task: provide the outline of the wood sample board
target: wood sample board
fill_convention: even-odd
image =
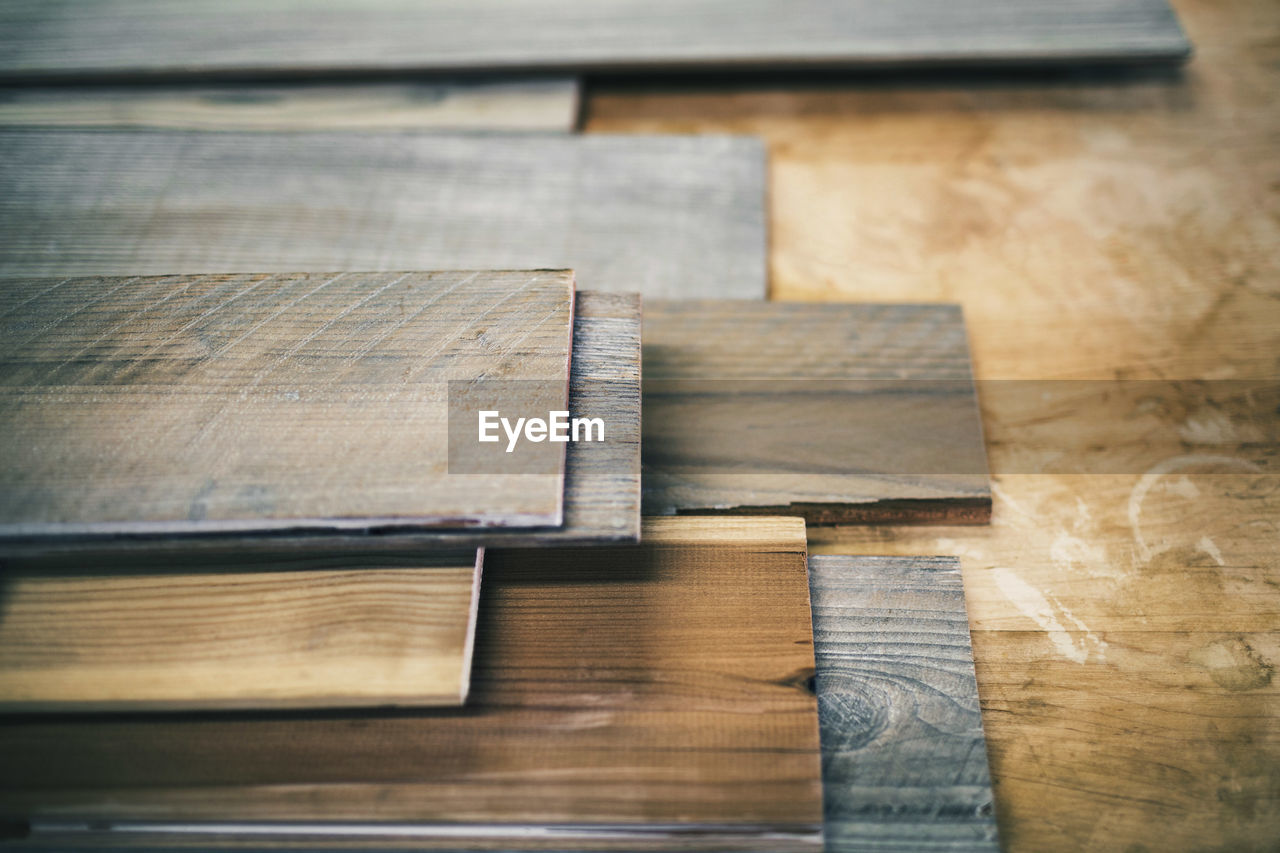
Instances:
[[[263,558],[291,559],[301,555],[388,553],[418,553],[429,548],[529,547],[634,542],[639,538],[641,519],[641,300],[635,294],[577,292],[575,303],[573,356],[569,384],[569,410],[577,417],[603,419],[606,441],[568,443],[564,458],[563,522],[560,527],[519,528],[423,529],[410,532],[386,531],[373,536],[351,531],[330,531],[304,534],[291,532],[270,535],[91,539],[45,539],[3,543],[5,552],[16,554],[72,558],[88,554],[128,552],[158,559],[183,560],[196,555],[213,561],[251,552]]]
[[[760,140],[742,137],[490,135],[394,132],[260,133],[137,131],[14,130],[0,135],[0,277],[355,270],[574,269],[581,289],[660,296],[763,299],[766,293],[765,154]]]
[[[200,534],[433,528],[558,526],[562,521],[563,445],[558,445],[558,466],[547,473],[472,473],[449,476],[449,381],[510,380],[545,390],[554,405],[567,405],[574,291],[571,271],[458,273],[363,273],[32,279],[12,281],[0,293],[0,473],[0,536],[13,539],[77,536]]]
[[[35,86],[0,89],[0,128],[157,128],[228,131],[383,130],[401,129],[482,132],[573,132],[577,125],[580,103],[580,84],[574,77],[321,83],[300,81],[291,83],[220,85],[201,83],[122,86]]]
[[[902,850],[999,851],[992,793],[959,563],[950,557],[855,557],[815,555],[809,560],[818,694],[822,732],[826,844],[831,853]]]
[[[604,0],[467,0],[336,2],[302,17],[284,0],[252,4],[147,3],[143,0],[101,0],[91,3],[10,0],[0,12],[0,74],[8,78],[167,75],[270,75],[389,71],[532,70],[652,71],[696,68],[789,67],[856,67],[951,62],[1171,61],[1186,58],[1188,44],[1166,0],[1071,0],[1053,3],[1022,0],[901,0],[890,5],[869,0],[744,0]]]
[[[487,556],[471,694],[465,709],[363,714],[162,718],[10,719],[0,729],[0,816],[32,822],[31,845],[106,843],[131,847],[232,841],[298,845],[310,849],[364,845],[426,849],[581,849],[822,850],[818,708],[809,687],[813,666],[804,527],[800,519],[699,518],[650,520],[638,547],[492,552]]]
[[[801,514],[812,523],[982,523],[990,519],[990,494],[979,411],[973,384],[963,317],[959,306],[768,303],[652,300],[646,303],[644,331],[643,507],[646,514],[707,513]]]
[[[0,711],[127,711],[461,705],[467,697],[483,551],[438,552],[410,557],[259,561],[240,557],[233,567],[157,561],[9,561],[0,576]]]

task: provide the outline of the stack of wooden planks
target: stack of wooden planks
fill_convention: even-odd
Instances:
[[[823,765],[818,737],[849,737],[852,724],[826,708],[876,700],[875,682],[832,681],[826,637],[872,629],[882,616],[811,608],[803,498],[825,488],[821,521],[865,518],[864,501],[911,502],[883,453],[822,474],[814,466],[860,410],[883,422],[909,416],[953,453],[982,452],[960,316],[954,309],[859,307],[819,315],[806,307],[745,301],[656,302],[642,340],[638,296],[577,291],[571,271],[535,270],[10,278],[0,298],[1,546],[8,557],[0,586],[0,740],[9,759],[0,775],[0,814],[16,822],[19,847],[238,845],[417,848],[816,850],[823,845],[823,787],[832,834],[832,798],[845,782]],[[511,388],[500,404],[600,418],[606,441],[562,444],[531,470],[471,469],[455,451],[454,420],[468,428],[485,382]],[[644,435],[646,476],[671,494],[736,493],[729,514],[641,519],[641,353],[656,377],[642,397],[657,429]],[[928,831],[990,837],[988,819],[953,827],[923,818],[889,830],[874,807],[838,824],[842,834]],[[792,444],[810,458],[774,457],[759,425],[781,420],[777,402],[801,425]],[[877,747],[890,767],[906,758],[919,736],[905,725]],[[944,769],[914,786],[921,816],[941,802]],[[668,389],[681,381],[729,383],[723,402],[699,388]],[[971,706],[972,674],[938,689]],[[967,773],[985,770],[984,752],[948,753]],[[963,597],[950,597],[951,625],[964,627]],[[784,336],[804,331],[811,348],[802,357]],[[930,498],[963,506],[974,496],[953,490]],[[696,434],[714,443],[692,452],[679,436]],[[668,485],[697,462],[690,489]],[[720,463],[747,479],[719,482]],[[712,452],[716,438],[733,452],[723,462]],[[710,501],[662,512],[714,509]]]
[[[927,603],[902,602],[941,619],[961,670],[915,696],[916,674],[888,693],[858,638],[883,630],[885,610],[849,597],[836,558],[807,558],[805,500],[825,489],[818,522],[867,518],[864,501],[932,511],[974,500],[956,488],[913,503],[898,491],[931,476],[901,477],[883,452],[825,472],[817,464],[859,416],[879,425],[851,430],[870,441],[895,420],[917,419],[906,440],[983,458],[961,320],[954,308],[849,306],[836,312],[758,301],[655,302],[642,339],[638,296],[578,291],[568,270],[444,272],[280,273],[10,279],[3,293],[0,402],[6,468],[0,474],[0,545],[8,556],[0,587],[1,814],[19,826],[18,847],[280,845],[302,848],[820,850],[826,838],[994,838],[963,602],[950,575],[907,564]],[[459,468],[451,424],[476,414],[453,395],[492,382],[516,389],[503,403],[559,408],[603,420],[605,440],[550,447],[550,466],[516,471]],[[644,387],[646,494],[741,496],[660,510],[728,513],[641,520],[641,353],[656,378]],[[966,708],[965,727],[925,749],[906,709],[927,721]],[[849,806],[847,786],[902,789]],[[883,569],[853,563],[859,581],[873,589]],[[902,637],[932,646],[912,612]],[[788,420],[796,428],[792,454],[777,455]],[[935,574],[953,588],[930,600]],[[857,743],[856,773],[839,749]],[[921,778],[895,779],[913,761]],[[696,383],[724,384],[723,400]],[[973,807],[955,820],[954,796]],[[894,778],[870,782],[877,765]]]
[[[16,2],[0,8],[0,679],[0,847],[771,850],[995,849],[993,806],[958,564],[949,558],[808,557],[806,525],[987,522],[992,501],[963,315],[958,305],[806,305],[769,302],[765,146],[754,137],[575,136],[580,73],[1182,59],[1189,47],[1165,0],[874,2],[483,0],[204,4],[111,0],[93,4]],[[552,419],[558,412],[587,425],[588,439],[559,442],[520,427],[484,439],[487,415]]]
[[[62,710],[458,704],[467,696],[484,543],[635,540],[639,531],[639,303],[629,295],[577,293],[569,271],[277,274],[13,280],[3,293],[0,403],[4,468],[0,473],[0,545],[13,557],[4,576],[0,708]],[[471,470],[451,453],[449,425],[471,414],[450,400],[452,385],[474,389],[497,382],[502,405],[570,410],[600,419],[602,442],[547,445],[544,464],[535,470]]]

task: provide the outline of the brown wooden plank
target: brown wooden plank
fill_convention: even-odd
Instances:
[[[429,80],[372,82],[215,85],[89,86],[24,87],[0,89],[0,126],[11,128],[154,128],[227,131],[265,131],[402,129],[479,132],[573,132],[578,121],[580,84],[575,78],[524,78]]]
[[[526,381],[563,406],[567,399],[573,304],[572,272],[358,273],[20,280],[6,286],[0,311],[0,446],[7,462],[0,476],[0,535],[13,538],[78,535],[243,533],[281,530],[366,531],[381,528],[560,525],[564,445],[556,446],[557,470],[545,474],[492,473],[449,476],[447,384],[452,380],[496,379]]]
[[[808,686],[814,671],[803,521],[796,519],[697,518],[648,521],[639,547],[491,552],[487,558],[470,704],[462,710],[327,715],[37,718],[0,718],[0,816],[35,822],[38,830],[66,830],[70,821],[93,820],[99,828],[130,820],[182,823],[191,838],[220,830],[251,842],[285,822],[305,833],[305,822],[336,822],[350,834],[302,844],[310,847],[410,840],[420,848],[654,848],[820,850],[821,794],[816,702]],[[123,832],[124,845],[141,843]]]
[[[812,556],[809,563],[823,756],[825,833],[828,851],[999,851],[990,778],[959,563],[955,558]]]
[[[488,135],[397,132],[262,133],[143,131],[12,130],[0,135],[0,277],[355,270],[574,269],[581,288],[653,296],[763,299],[766,293],[765,153],[758,140],[742,137],[581,137],[547,134]]]
[[[798,513],[812,523],[911,522],[941,521],[984,522],[989,519],[990,497],[979,413],[973,387],[962,313],[955,305],[840,305],[654,300],[647,304],[643,337],[644,381],[644,512],[651,514],[725,512]]]
[[[891,5],[868,0],[699,0],[695,4],[678,0],[528,0],[336,1],[315,14],[297,15],[287,2],[201,4],[193,2],[148,3],[143,0],[98,0],[93,4],[29,0],[9,0],[0,14],[0,73],[10,77],[191,74],[245,75],[477,69],[645,71],[696,68],[877,66],[948,62],[1043,62],[1119,60],[1177,60],[1185,58],[1189,45],[1165,0],[1066,0],[1052,3],[1023,0],[899,0]]]
[[[0,711],[87,711],[461,705],[467,696],[483,551],[445,552],[401,558],[319,559],[268,562],[239,558],[233,566],[148,561],[9,561],[0,579]]]

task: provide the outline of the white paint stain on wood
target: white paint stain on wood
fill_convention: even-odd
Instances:
[[[1088,626],[1072,614],[1059,602],[1024,580],[1012,568],[992,567],[992,573],[1001,592],[1025,615],[1034,621],[1048,636],[1060,656],[1079,664],[1086,663],[1092,652],[1102,659],[1106,644],[1089,630]],[[1066,627],[1063,620],[1070,623],[1075,629]]]

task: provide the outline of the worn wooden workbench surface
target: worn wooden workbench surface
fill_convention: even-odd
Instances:
[[[1240,440],[1259,427],[1201,397],[1231,381],[1280,377],[1280,5],[1271,0],[1181,0],[1174,4],[1199,53],[1181,75],[943,75],[681,88],[595,87],[587,103],[588,132],[759,132],[769,143],[771,159],[772,296],[783,300],[955,300],[966,310],[995,479],[994,523],[990,528],[871,528],[812,545],[814,553],[954,554],[961,557],[1002,841],[1010,850],[1275,850],[1280,831],[1280,591],[1280,476]],[[1152,451],[1117,422],[1058,406],[1038,427],[1059,444],[1058,469],[1091,472],[1040,474],[1020,456],[1015,434],[1033,418],[1024,396],[989,379],[1151,379],[1161,434]],[[1101,461],[1088,462],[1077,427],[1112,431]]]

